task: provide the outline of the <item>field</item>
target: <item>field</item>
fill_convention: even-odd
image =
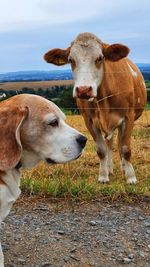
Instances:
[[[137,185],[127,185],[126,180],[120,169],[120,164],[116,141],[117,134],[115,134],[114,141],[113,155],[114,157],[114,175],[110,179],[110,183],[106,185],[99,184],[97,181],[99,169],[99,161],[95,150],[95,146],[91,136],[85,127],[83,119],[81,116],[77,115],[67,117],[67,122],[74,127],[83,133],[88,137],[88,142],[86,146],[84,154],[77,160],[68,164],[58,165],[53,166],[42,163],[30,171],[25,171],[22,176],[22,182],[21,186],[24,193],[28,194],[54,198],[67,198],[83,200],[99,198],[100,197],[108,199],[112,201],[121,198],[124,200],[132,200],[132,199],[140,196],[145,197],[150,196],[150,111],[145,111],[139,120],[135,122],[135,126],[132,135],[132,161],[137,177],[138,181]]]
[[[10,90],[15,91],[19,91],[23,89],[24,88],[28,88],[32,89],[37,90],[40,88],[44,89],[42,90],[50,89],[50,87],[59,86],[63,86],[63,85],[67,86],[74,83],[70,80],[59,80],[57,81],[43,81],[27,82],[10,82],[0,83],[0,89],[8,91]]]
[[[58,86],[66,86],[74,84],[72,80],[55,80],[53,81],[38,81],[32,82],[34,81],[28,82],[30,81],[18,82],[10,82],[0,83],[0,89],[8,91],[10,90],[15,91],[19,91],[23,89],[21,88],[28,88],[32,89],[37,90],[40,88],[44,89],[42,90],[50,89],[51,87]],[[146,83],[146,87],[149,88],[150,88],[150,81],[147,81]]]
[[[83,117],[75,115],[71,116],[67,116],[67,121],[69,124],[77,129],[88,137],[88,142],[84,153],[81,158],[71,163],[63,165],[49,166],[41,162],[37,167],[29,171],[25,171],[22,176],[22,190],[27,194],[55,198],[70,198],[83,200],[86,199],[92,199],[100,197],[113,200],[118,198],[131,199],[136,196],[150,196],[150,109],[149,103],[147,104],[146,109],[142,116],[135,124],[132,136],[132,160],[136,173],[138,181],[137,186],[130,186],[126,184],[126,180],[120,169],[120,164],[117,146],[116,133],[114,140],[114,175],[110,179],[110,183],[107,185],[102,185],[97,182],[99,167],[99,160],[97,156],[94,143],[84,124]],[[65,80],[63,81],[52,81],[30,82],[12,82],[0,83],[0,88],[4,90],[20,91],[23,88],[28,88],[36,90],[42,89],[43,90],[49,90],[53,87],[73,84],[73,81]],[[147,87],[150,85],[147,82]]]

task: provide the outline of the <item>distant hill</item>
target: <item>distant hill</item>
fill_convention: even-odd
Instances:
[[[32,70],[34,71],[19,71],[15,72],[1,73],[0,76],[0,82],[17,82],[36,81],[49,81],[68,80],[72,80],[72,74],[71,70],[56,70],[44,71],[36,70],[38,71]],[[150,64],[147,64],[139,63],[137,64],[141,71],[143,75],[145,80],[150,80]]]
[[[19,71],[15,72],[1,73],[0,76],[0,82],[15,82],[32,81],[40,81],[63,80],[72,80],[72,74],[71,70],[58,70],[44,71],[36,70],[38,71],[32,70],[34,71]]]
[[[146,64],[142,63],[138,63],[137,65],[141,71],[143,75],[145,80],[149,80],[150,82],[150,64],[146,63],[148,64],[144,63]]]

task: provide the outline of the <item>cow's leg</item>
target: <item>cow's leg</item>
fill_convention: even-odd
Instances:
[[[118,129],[118,137],[119,151],[120,153],[122,170],[124,171],[125,175],[127,178],[127,183],[130,184],[135,184],[137,180],[135,174],[135,172],[132,165],[130,161],[131,157],[131,134],[133,127],[134,121],[130,116],[130,120],[129,118],[126,118],[122,124]]]
[[[99,157],[100,161],[100,165],[99,176],[98,181],[102,183],[106,183],[109,182],[109,176],[108,159],[108,147],[106,142],[103,136],[102,135],[101,131],[97,128],[93,127],[95,128],[93,129],[96,135],[96,141],[95,139],[96,145],[97,153]],[[110,155],[109,153],[109,157],[110,159]]]
[[[109,140],[107,140],[107,145],[108,151],[107,149],[108,156],[107,162],[108,161],[107,163],[108,165],[109,174],[113,174],[113,164],[112,151],[113,137]]]
[[[109,181],[109,172],[111,173],[113,172],[112,155],[112,139],[108,141],[108,146],[99,128],[99,122],[96,120],[90,119],[88,120],[85,116],[84,118],[85,123],[87,127],[87,128],[91,134],[96,144],[96,148],[100,161],[100,167],[98,181],[104,183],[110,182]]]

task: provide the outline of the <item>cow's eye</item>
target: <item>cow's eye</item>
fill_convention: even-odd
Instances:
[[[75,60],[71,57],[69,57],[68,60],[68,62],[72,64],[74,61]]]
[[[58,127],[59,123],[58,119],[55,119],[51,121],[47,124],[53,127]]]
[[[73,59],[70,57],[68,60],[68,62],[72,64],[73,63]]]
[[[71,56],[70,58],[69,56],[68,61],[71,65],[73,69],[77,66],[76,65],[75,61]]]
[[[95,62],[100,63],[101,61],[102,63],[103,57],[101,54],[96,60]]]
[[[101,55],[95,60],[95,64],[97,68],[100,68],[101,64],[103,60],[103,56]]]

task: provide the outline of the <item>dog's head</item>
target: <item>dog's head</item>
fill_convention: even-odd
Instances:
[[[86,143],[87,138],[73,128],[69,126],[65,123],[65,116],[57,106],[51,102],[39,96],[23,94],[14,97],[1,103],[0,110],[0,170],[7,170],[14,167],[21,161],[23,167],[31,167],[41,160],[43,160],[49,163],[64,163],[79,158]]]

